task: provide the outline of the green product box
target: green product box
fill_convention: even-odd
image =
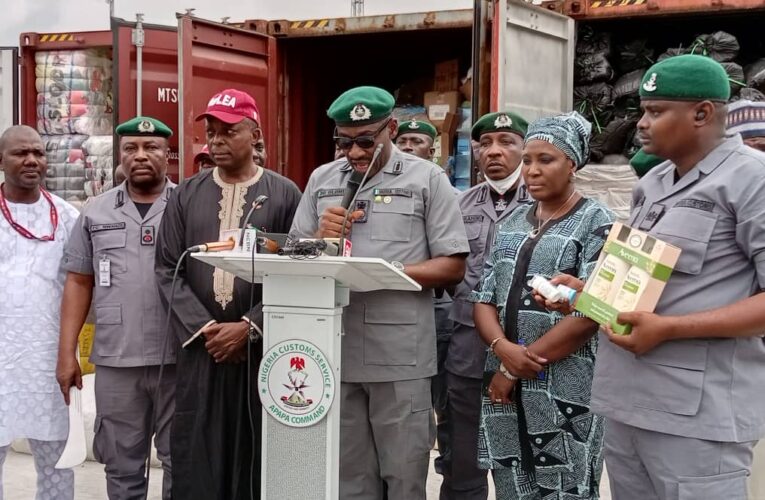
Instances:
[[[619,312],[640,311],[653,312],[668,281],[680,255],[681,250],[644,232],[620,223],[614,223],[597,263],[575,305],[575,309],[594,321],[602,325],[610,325],[615,333],[625,335],[630,333],[631,325],[624,325],[617,322]]]

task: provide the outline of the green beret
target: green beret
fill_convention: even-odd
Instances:
[[[730,99],[730,86],[728,76],[723,66],[709,57],[698,55],[682,55],[664,59],[650,68],[644,76],[639,91],[642,100],[699,101],[709,100],[713,101],[726,102]]]
[[[391,115],[395,102],[394,97],[384,89],[370,86],[364,86],[351,89],[342,94],[332,103],[327,112],[328,117],[340,126],[352,126],[365,125],[381,121]]]
[[[172,130],[162,122],[154,118],[143,116],[138,116],[117,126],[115,130],[117,135],[122,136],[156,136],[168,138],[173,135]]]
[[[472,139],[477,141],[480,140],[480,136],[486,133],[499,132],[505,131],[515,133],[525,138],[528,127],[528,122],[519,115],[511,112],[494,112],[482,116],[473,126],[471,132]]]
[[[645,153],[643,149],[640,149],[633,157],[630,161],[630,164],[639,178],[641,178],[645,175],[652,169],[666,160],[651,154]]]
[[[410,133],[423,134],[435,139],[437,132],[436,128],[430,123],[422,121],[411,120],[411,121],[402,122],[399,126],[397,134],[398,136]]]

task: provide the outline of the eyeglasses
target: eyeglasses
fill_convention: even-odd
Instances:
[[[354,143],[363,149],[367,149],[372,148],[375,144],[375,139],[384,129],[390,122],[390,119],[384,122],[372,135],[366,135],[353,138],[335,135],[333,138],[337,147],[342,150],[348,151],[352,148]]]

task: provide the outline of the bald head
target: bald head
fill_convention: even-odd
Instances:
[[[0,135],[0,158],[10,144],[19,140],[29,140],[29,139],[38,141],[42,144],[42,140],[38,132],[33,128],[26,125],[16,125],[10,127],[4,131],[2,135]]]
[[[40,136],[33,128],[25,126],[13,126],[5,131],[0,138],[0,165],[5,177],[4,195],[11,201],[25,203],[31,203],[37,200],[40,194],[40,187],[47,171],[47,164],[45,147]]]

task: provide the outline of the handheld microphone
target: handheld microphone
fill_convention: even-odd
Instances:
[[[251,218],[254,211],[260,209],[263,205],[268,199],[268,196],[264,195],[260,195],[253,201],[252,206],[248,212],[246,216],[242,222],[240,229],[240,234],[238,244],[241,248],[244,238],[244,231]]]
[[[221,241],[211,242],[193,246],[188,248],[187,251],[190,253],[203,252],[216,252],[229,250],[233,250],[236,245],[236,241],[232,237],[225,241]]]
[[[345,205],[345,199],[348,195],[349,192],[353,187],[352,181],[354,181],[354,176],[358,173],[355,169],[348,182],[348,186],[346,189],[346,193],[343,199],[343,207],[347,210],[341,227],[341,236],[339,248],[342,248],[346,239],[345,234],[345,226],[352,212],[352,208],[355,203],[360,187],[365,183],[377,160],[383,148],[383,144],[379,143],[375,150],[371,161],[361,180],[353,192],[347,205]]]
[[[343,198],[341,202],[341,206],[346,209],[350,208],[351,203],[355,197],[357,192],[358,191],[365,176],[365,173],[360,172],[354,169],[348,181]]]

